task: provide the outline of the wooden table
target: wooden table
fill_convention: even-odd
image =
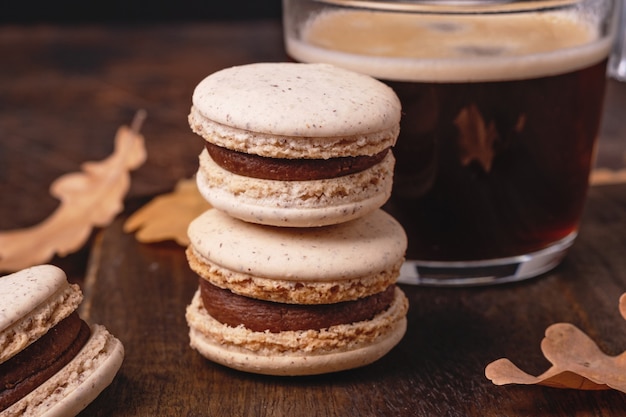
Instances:
[[[189,347],[184,311],[197,285],[197,277],[188,269],[182,248],[172,243],[141,244],[121,229],[127,216],[154,196],[171,190],[178,179],[190,177],[195,171],[202,142],[188,127],[186,119],[193,87],[204,76],[223,67],[251,62],[284,60],[280,23],[276,21],[145,26],[0,27],[0,230],[24,227],[43,220],[58,204],[48,193],[49,183],[63,173],[77,171],[83,161],[104,159],[112,150],[114,133],[120,124],[129,123],[137,109],[147,109],[148,116],[143,129],[149,154],[148,161],[133,174],[125,210],[110,226],[95,231],[86,246],[77,253],[51,261],[65,269],[71,280],[80,283],[85,293],[81,314],[89,321],[101,323],[122,340],[126,348],[126,359],[115,381],[81,414],[87,416],[262,416],[514,416],[626,416],[626,395],[615,391],[587,392],[531,386],[496,387],[483,376],[488,362],[507,356],[523,369],[537,375],[549,367],[538,348],[545,329],[555,322],[572,322],[588,334],[610,355],[626,351],[626,324],[618,312],[618,298],[626,289],[626,185],[592,186],[579,238],[561,267],[539,278],[521,283],[495,287],[456,289],[403,287],[410,299],[409,329],[405,338],[388,356],[365,368],[325,376],[286,378],[259,376],[233,371],[205,360]],[[598,163],[615,168],[624,163],[626,85],[610,81]]]

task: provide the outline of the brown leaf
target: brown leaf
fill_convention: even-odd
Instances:
[[[626,182],[626,169],[613,170],[608,168],[596,168],[592,170],[589,181],[591,185],[598,185],[611,184],[622,183]]]
[[[130,185],[129,171],[137,168],[142,165],[146,158],[144,139],[138,132],[144,113],[138,113],[134,123],[134,130],[125,126],[119,128],[115,137],[115,150],[107,159],[96,162],[90,161],[82,165],[82,172],[70,173],[60,177],[51,184],[50,193],[60,200],[60,205],[50,216],[39,224],[27,228],[0,232],[0,271],[16,271],[49,261],[54,255],[64,256],[81,248],[88,238],[93,226],[101,227],[107,225],[123,208],[123,199]]]
[[[625,320],[626,320],[626,293],[622,294],[619,300],[619,309],[620,313]]]
[[[576,326],[566,323],[558,323],[549,327],[541,344],[541,349],[544,355],[553,365],[547,371],[536,377],[530,375],[521,370],[506,358],[500,359],[489,364],[485,370],[485,374],[495,385],[516,384],[537,384],[560,388],[569,388],[585,390],[600,390],[612,388],[626,393],[626,352],[616,356],[610,356],[602,352],[594,342]],[[626,293],[620,297],[620,311],[626,320]]]
[[[194,179],[179,180],[174,192],[158,196],[133,214],[124,224],[124,231],[128,233],[139,230],[136,236],[138,241],[148,243],[168,240],[172,239],[182,246],[187,246],[189,242],[187,234],[187,227],[192,220],[211,207],[199,193]]]
[[[509,359],[503,358],[490,363],[487,367],[485,372],[487,377],[496,385],[518,384],[529,385],[537,384],[558,388],[583,389],[590,390],[604,390],[609,388],[604,384],[596,384],[581,376],[568,371],[561,372],[557,368],[553,367],[539,376],[536,377],[528,374],[518,368]]]
[[[494,156],[494,142],[498,137],[498,133],[493,122],[486,124],[478,108],[473,103],[460,111],[455,120],[455,124],[459,130],[459,139],[460,157],[462,165],[466,166],[475,161],[479,163],[485,172],[490,172]]]

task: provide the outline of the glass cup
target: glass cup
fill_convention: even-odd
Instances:
[[[601,117],[608,57],[616,29],[616,2],[610,0],[479,1],[283,0],[285,49],[292,60],[303,62],[325,62],[370,75],[387,83],[396,91],[403,105],[400,137],[393,151],[397,161],[392,195],[385,208],[403,224],[409,239],[406,262],[401,271],[400,282],[427,285],[480,285],[521,280],[542,274],[558,265],[575,239],[585,201]]]
[[[621,9],[616,39],[612,53],[609,62],[609,75],[614,78],[620,81],[626,81],[626,5],[624,2],[620,2]]]

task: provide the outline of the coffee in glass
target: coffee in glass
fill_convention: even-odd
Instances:
[[[370,75],[387,82],[397,93],[403,106],[400,138],[394,149],[396,164],[393,195],[385,207],[404,225],[409,237],[409,247],[401,281],[420,284],[470,285],[513,281],[536,276],[558,265],[575,238],[584,206],[601,117],[607,62],[614,30],[613,0],[404,2],[333,0],[284,0],[285,41],[288,54],[297,61],[330,63]]]

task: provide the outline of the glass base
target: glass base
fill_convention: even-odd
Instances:
[[[556,267],[561,261],[577,236],[577,231],[572,233],[545,249],[527,254],[513,257],[485,260],[469,261],[430,261],[406,260],[401,268],[398,283],[405,284],[428,286],[474,286],[499,284],[519,281],[535,277]]]

